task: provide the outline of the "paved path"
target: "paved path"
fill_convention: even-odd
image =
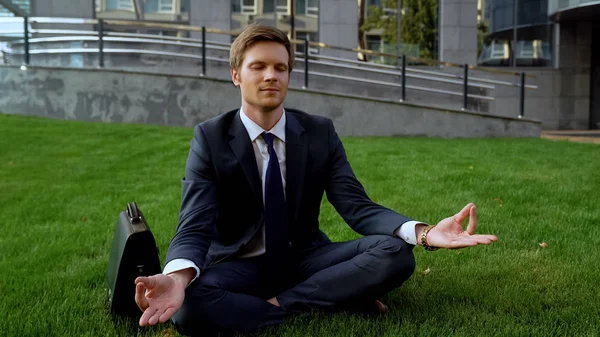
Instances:
[[[543,138],[557,140],[567,140],[575,142],[583,142],[600,144],[600,130],[563,130],[559,131],[543,131],[541,137]]]

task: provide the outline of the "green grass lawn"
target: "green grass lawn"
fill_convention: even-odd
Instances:
[[[387,314],[374,317],[338,314],[308,314],[290,320],[278,330],[267,331],[262,335],[307,336],[598,336],[600,327],[599,263],[600,255],[600,145],[541,140],[491,139],[452,140],[419,138],[344,138],[351,165],[373,199],[408,216],[433,223],[460,210],[469,201],[478,205],[479,232],[497,234],[499,242],[491,246],[430,252],[415,247],[416,273],[400,288],[383,299],[392,309]],[[105,272],[117,215],[129,201],[136,201],[144,212],[160,246],[162,263],[176,226],[180,199],[180,182],[193,129],[134,125],[87,123],[5,115],[0,115],[0,336],[107,336],[136,334],[146,336],[177,335],[168,325],[137,331],[128,330],[124,324],[114,324],[108,312]],[[322,228],[335,240],[348,240],[357,237],[325,200],[321,216]]]

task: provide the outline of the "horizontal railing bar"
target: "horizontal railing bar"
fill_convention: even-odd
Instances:
[[[330,45],[320,42],[309,42],[309,46],[339,50],[360,53],[369,55],[382,56],[396,59],[403,57],[395,54],[383,53],[361,48],[354,48],[342,47]],[[458,68],[463,68],[465,65],[447,62],[431,60],[406,56],[407,59],[413,61],[427,64]],[[478,70],[485,72],[496,73],[501,74],[520,75],[520,72],[514,72],[502,70],[492,69],[469,65],[469,69]],[[525,76],[532,78],[536,78],[535,75],[528,74]],[[294,40],[293,43],[298,43],[303,40]]]
[[[160,28],[174,30],[190,31],[194,31],[201,32],[203,27],[199,26],[195,26],[175,24],[167,24],[159,23],[145,22],[126,20],[104,20],[105,24],[112,25],[128,26],[141,27]],[[210,28],[206,28],[206,33],[213,33],[227,35],[238,35],[233,32],[225,30]]]
[[[31,28],[30,33],[41,34],[58,34],[65,35],[69,34],[80,35],[98,35],[97,31],[76,30],[54,29],[32,29]]]
[[[125,53],[170,56],[188,58],[202,60],[202,55],[188,54],[173,52],[158,51],[134,49],[124,49],[106,48],[102,51],[106,53],[121,54]],[[98,48],[71,48],[67,49],[38,49],[30,50],[30,54],[59,54],[96,53],[100,52]],[[207,56],[206,59],[211,61],[228,62],[230,60],[221,58]],[[15,55],[23,55],[23,52],[9,52],[6,54]]]
[[[23,17],[18,17],[19,16],[15,17],[2,17],[0,20],[0,22],[4,22],[13,23],[11,22],[23,23]]]
[[[21,34],[22,37],[24,33],[23,29],[20,30],[8,31],[0,31],[0,36],[4,36],[6,34]]]
[[[29,39],[29,43],[32,44],[46,42],[62,42],[85,41],[98,41],[98,37],[96,36],[56,36],[54,37],[32,38]]]
[[[320,58],[335,61],[360,65],[366,65],[378,68],[381,68],[398,70],[399,68],[395,66],[352,60],[329,56],[311,54],[311,57]],[[461,75],[425,70],[420,69],[416,69],[412,67],[407,67],[405,71],[410,72],[420,73],[438,76],[442,77],[453,78],[463,80]],[[506,81],[502,81],[482,78],[478,77],[469,77],[469,79],[478,82],[508,86],[516,86],[520,87],[520,84]],[[532,89],[538,89],[537,85],[528,85],[526,84],[525,88]],[[298,55],[302,55],[301,53],[295,53]]]
[[[177,42],[156,40],[148,39],[143,39],[120,37],[106,37],[103,41],[124,42],[131,42],[140,43],[145,42],[147,43],[158,44],[176,46],[184,46],[202,48],[202,43]],[[228,51],[228,53],[230,49],[225,47],[219,46],[213,46],[207,41],[206,45],[207,49],[215,50]]]
[[[326,61],[313,61],[313,63],[343,68],[370,72],[375,73],[391,75],[397,76],[401,76],[401,72],[394,72],[386,70],[364,68],[348,65],[341,65]],[[414,78],[428,80],[445,83],[464,85],[462,81],[452,80],[419,75],[407,74],[407,78]],[[491,89],[495,89],[495,86],[480,84],[469,81],[469,86],[478,88]]]
[[[202,44],[200,42],[199,44],[187,43],[188,42],[177,43],[169,41],[146,39],[127,38],[113,37],[105,37],[104,41],[122,42],[141,43],[147,43],[168,45],[177,46],[184,46],[202,48]],[[57,37],[34,38],[29,40],[29,44],[33,44],[47,42],[61,42],[84,41],[98,41],[98,36],[61,36]],[[229,51],[230,49],[225,47],[217,46],[213,46],[207,40],[207,49],[214,50]],[[18,42],[22,43],[22,40]],[[15,44],[20,44],[18,43],[12,43]]]
[[[384,85],[396,87],[402,87],[401,84],[366,79],[362,79],[348,76],[328,74],[329,73],[313,72],[308,72],[312,75],[327,77],[338,79],[349,80],[367,83]],[[411,89],[424,91],[445,94],[462,97],[464,93],[459,93],[445,90],[428,88],[417,86],[406,85],[406,89]],[[468,97],[478,99],[492,101],[496,100],[493,97],[469,94]],[[302,70],[298,70],[298,72],[302,72]]]
[[[142,37],[158,39],[165,40],[172,40],[188,42],[192,42],[202,43],[202,39],[176,37],[160,35],[131,33],[111,32],[105,32],[105,36],[111,36],[134,37]],[[230,43],[219,42],[217,41],[207,40],[207,43],[215,45],[224,46],[230,47]]]
[[[130,53],[141,54],[154,55],[169,56],[189,58],[203,60],[201,55],[181,53],[176,52],[158,51],[150,50],[128,49],[106,48],[104,50],[105,53],[113,53],[117,54],[122,53]]]
[[[63,18],[43,17],[30,17],[29,20],[30,23],[47,23],[70,24],[98,24],[98,19],[93,19],[71,18]]]
[[[35,41],[39,42],[50,41],[48,42],[63,41],[75,41],[84,37],[80,36],[74,36],[70,37],[68,36],[64,37],[52,36],[53,37],[37,38],[33,38],[28,40],[31,42]],[[139,36],[149,37],[150,39],[144,41],[144,42],[159,43],[164,39],[159,38],[153,39],[152,38],[158,35],[142,34],[137,35],[135,34],[127,34],[132,37]],[[223,43],[216,41],[206,40],[207,45],[213,45],[220,46],[228,48],[214,48],[221,50],[229,50],[229,44]],[[75,32],[83,32],[88,35],[93,39],[98,40],[98,32],[84,31],[72,31]],[[111,36],[103,39],[105,40],[115,39],[121,34],[114,34],[107,34],[104,36]],[[191,41],[196,41],[198,45],[202,46],[202,40],[196,39],[185,39]],[[23,39],[10,42],[13,44],[23,43]],[[185,45],[186,41],[178,44],[173,42],[173,45]],[[54,33],[46,31],[43,33],[49,34]],[[177,37],[172,40],[179,40]],[[62,32],[62,30],[55,30],[59,32]],[[23,33],[23,31],[19,31],[21,32],[16,33]],[[132,42],[136,40],[131,39]],[[52,40],[56,38],[60,39]],[[151,40],[157,40],[155,41],[149,41]],[[36,33],[35,29],[33,32]]]

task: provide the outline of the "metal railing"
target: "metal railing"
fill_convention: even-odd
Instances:
[[[22,46],[22,52],[7,49],[1,50],[6,55],[23,56],[23,66],[30,65],[31,55],[48,54],[98,54],[98,67],[105,68],[105,54],[128,54],[151,55],[192,59],[201,61],[201,76],[207,76],[207,61],[229,63],[227,58],[207,56],[206,50],[228,52],[231,44],[206,40],[207,33],[235,36],[236,32],[194,26],[121,20],[27,17],[22,18],[1,18],[0,24],[7,22],[22,23],[23,30],[2,31],[0,34],[22,34],[22,38],[10,41],[11,47]],[[296,61],[303,63],[304,69],[294,69],[293,73],[303,73],[304,77],[303,89],[308,89],[310,77],[319,77],[377,85],[401,89],[399,101],[407,101],[406,89],[439,94],[462,98],[462,109],[467,111],[469,99],[480,101],[494,101],[495,97],[484,94],[469,93],[470,88],[476,91],[494,91],[497,86],[519,87],[519,117],[524,117],[525,89],[538,89],[535,85],[525,84],[526,77],[536,78],[523,72],[511,72],[472,66],[427,60],[357,48],[347,48],[329,45],[323,43],[292,39],[293,44],[303,46],[304,53],[296,53]],[[399,60],[399,66],[385,65],[311,53],[309,47],[323,48],[374,56],[381,56]],[[119,42],[146,45],[151,44],[155,45],[198,48],[202,51],[198,54],[149,49],[119,48],[105,48],[105,42]],[[113,29],[133,28],[156,28],[181,32],[201,32],[201,39],[115,31],[107,30],[107,25]],[[97,42],[97,48],[40,48],[32,49],[31,46],[54,42],[73,42],[82,41]],[[447,85],[460,85],[462,90],[458,91],[406,84],[409,79],[425,81]],[[471,70],[505,75],[518,76],[518,81],[514,82],[471,76]],[[46,29],[32,28],[31,24],[91,25],[93,30],[79,29]],[[363,76],[349,76],[310,70],[314,66],[362,72]],[[462,68],[462,74],[421,69],[415,66],[408,66],[409,62],[425,65],[448,68]],[[388,75],[400,79],[400,83],[366,78],[365,75]],[[48,37],[32,37],[45,35],[52,35]]]

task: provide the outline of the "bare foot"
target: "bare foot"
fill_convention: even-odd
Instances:
[[[384,303],[379,300],[375,300],[375,304],[376,312],[382,314],[387,312],[388,311],[388,307]]]
[[[266,301],[268,302],[275,306],[280,307],[280,305],[276,297],[274,297]]]

